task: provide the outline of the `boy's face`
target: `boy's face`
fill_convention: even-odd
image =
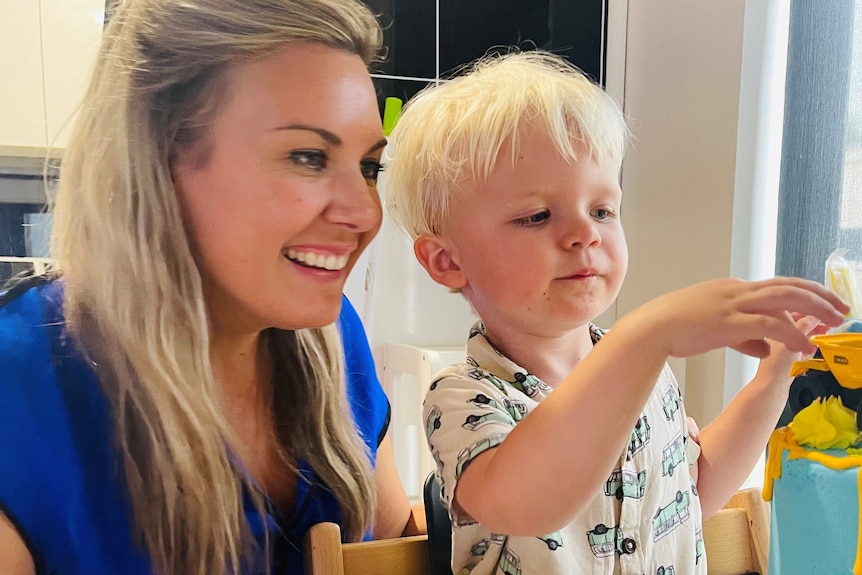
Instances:
[[[449,276],[473,305],[490,332],[502,330],[550,336],[564,333],[592,320],[609,307],[619,292],[627,267],[627,248],[619,215],[621,198],[617,166],[599,165],[590,158],[585,148],[578,149],[579,161],[570,163],[560,156],[551,138],[543,131],[527,125],[519,132],[519,151],[513,166],[510,145],[505,145],[498,156],[499,160],[487,183],[463,187],[452,199],[449,219],[442,241],[450,247],[451,260],[457,272]]]

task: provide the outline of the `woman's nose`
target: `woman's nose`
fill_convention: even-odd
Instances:
[[[339,179],[337,185],[339,189],[334,193],[334,198],[327,211],[328,219],[334,223],[346,226],[353,231],[361,233],[374,229],[380,224],[382,216],[381,204],[378,192],[374,182],[365,178],[357,171],[357,175],[345,176]]]

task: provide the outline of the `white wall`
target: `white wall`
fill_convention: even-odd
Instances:
[[[104,14],[104,0],[7,0],[0,3],[0,78],[4,79],[0,93],[0,147],[26,149],[8,152],[27,155],[26,148],[36,148],[35,155],[42,155],[45,147],[64,148],[68,140],[70,124],[86,86],[100,41]]]
[[[658,295],[707,279],[731,274],[731,250],[745,6],[745,0],[726,0],[722,2],[661,0],[629,0],[626,36],[624,106],[636,141],[623,164],[623,218],[630,250],[630,265],[627,279],[617,303],[619,316]],[[714,418],[724,404],[725,351],[718,351],[689,359],[684,363],[687,411],[703,424]]]
[[[3,84],[0,88],[0,146],[45,147],[47,142],[45,134],[44,117],[39,7],[37,2],[6,1],[0,4],[0,74]]]

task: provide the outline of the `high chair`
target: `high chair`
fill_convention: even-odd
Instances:
[[[311,527],[305,536],[304,547],[304,575],[430,575],[430,565],[427,535],[353,543],[342,543],[340,529],[336,523],[321,523]]]

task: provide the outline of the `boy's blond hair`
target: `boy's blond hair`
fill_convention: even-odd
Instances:
[[[517,154],[517,133],[522,121],[542,121],[561,154],[570,161],[576,161],[578,145],[584,145],[594,160],[620,165],[629,137],[622,111],[609,95],[563,58],[546,52],[532,51],[483,58],[474,63],[466,74],[447,82],[424,89],[407,104],[389,140],[386,197],[388,210],[413,238],[423,234],[442,234],[453,194],[465,182],[475,183],[487,180],[496,164],[501,147],[511,137],[513,162]]]

